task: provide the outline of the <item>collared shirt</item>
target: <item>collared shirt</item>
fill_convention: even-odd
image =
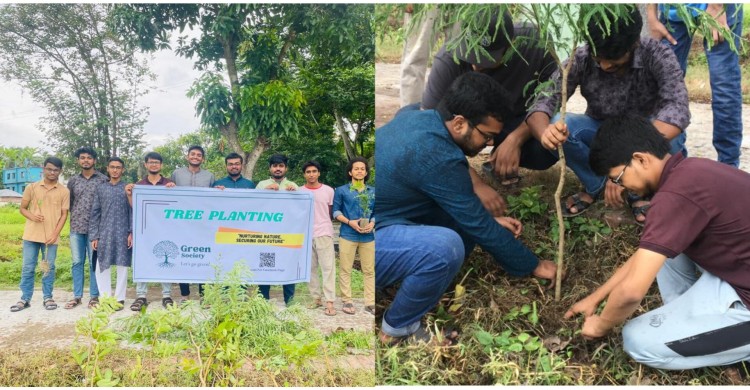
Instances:
[[[690,119],[687,90],[683,78],[682,70],[672,49],[651,38],[641,38],[640,44],[634,51],[631,67],[622,75],[602,71],[591,56],[591,51],[588,45],[577,48],[575,55],[575,61],[568,77],[568,98],[580,86],[581,94],[587,101],[586,115],[598,120],[605,120],[611,117],[628,114],[634,114],[673,125],[683,130],[688,126]],[[560,106],[561,96],[561,75],[559,69],[552,76],[556,86],[555,92],[547,96],[542,95],[529,111],[529,115],[537,111],[546,113],[551,119]]]
[[[247,179],[240,175],[238,179],[234,180],[231,176],[227,176],[221,179],[214,182],[213,187],[219,186],[223,186],[226,188],[252,189],[256,188],[255,183]]]
[[[538,264],[536,256],[491,216],[486,210],[472,188],[468,162],[463,152],[453,139],[440,116],[435,110],[407,110],[401,109],[393,120],[378,130],[375,157],[377,177],[377,199],[375,203],[376,229],[392,225],[426,225],[447,227],[470,239],[489,253],[508,274],[520,276],[531,274]],[[418,174],[403,167],[416,167],[425,172],[439,172],[439,176]]]
[[[326,236],[333,237],[334,231],[329,208],[333,205],[334,193],[334,189],[327,185],[321,183],[320,187],[314,188],[310,188],[305,185],[299,187],[298,191],[307,191],[313,193],[314,207],[314,215],[313,238]]]
[[[191,171],[186,167],[175,170],[171,176],[171,180],[178,186],[201,187],[212,187],[215,181],[214,174],[206,170],[202,169],[195,173]]]
[[[160,178],[156,183],[152,183],[148,180],[148,176],[145,177],[141,180],[134,184],[139,185],[148,185],[159,186],[163,186],[167,184],[172,183],[172,180],[168,179],[161,175],[160,174]]]
[[[84,234],[88,234],[89,226],[90,209],[92,204],[95,188],[100,184],[108,181],[107,176],[96,170],[88,179],[81,174],[73,176],[68,182],[67,186],[70,192],[70,231],[73,233]]]
[[[356,190],[351,190],[351,182],[336,188],[333,201],[333,217],[336,218],[340,215],[344,215],[348,220],[355,219],[368,218],[372,220],[375,219],[373,211],[375,206],[375,188],[371,186],[367,185],[364,191],[369,199],[369,205],[370,215],[365,217],[362,206],[358,197],[360,193]],[[340,236],[347,240],[355,242],[372,242],[375,238],[373,232],[363,234],[358,232],[348,225],[342,224],[340,228]]]
[[[705,270],[730,284],[735,290],[746,306],[750,309],[750,241],[748,237],[750,230],[750,178],[748,173],[728,165],[702,158],[684,158],[681,152],[670,157],[664,166],[657,191],[652,199],[639,247],[658,253],[671,258],[683,253]]]
[[[272,178],[262,181],[257,184],[256,189],[264,189],[276,182],[279,186],[279,190],[285,190],[291,184],[295,189],[299,188],[295,183],[291,181],[284,177],[281,181],[277,181]]]
[[[22,240],[42,243],[46,242],[52,235],[62,215],[62,210],[69,210],[70,202],[70,191],[64,186],[58,182],[50,186],[46,185],[43,179],[25,188],[21,202],[27,204],[27,209],[35,214],[40,213],[44,216],[44,222],[37,222],[26,219]],[[57,244],[59,237],[55,237],[57,238],[53,244]]]

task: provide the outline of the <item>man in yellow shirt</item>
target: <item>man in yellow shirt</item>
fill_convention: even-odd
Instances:
[[[43,179],[26,187],[24,191],[20,209],[21,214],[26,218],[26,222],[23,235],[23,262],[20,286],[22,294],[21,300],[10,308],[13,313],[29,307],[34,290],[34,275],[40,251],[42,255],[41,267],[44,273],[42,280],[43,302],[45,309],[50,310],[56,309],[57,305],[53,299],[52,293],[55,275],[55,262],[59,236],[66,221],[70,202],[68,189],[57,181],[63,166],[62,161],[55,157],[48,157],[43,163],[44,171]]]

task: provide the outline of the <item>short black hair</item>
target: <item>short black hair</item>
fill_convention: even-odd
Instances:
[[[244,160],[242,156],[237,153],[233,152],[231,153],[229,153],[225,158],[225,164],[227,164],[229,159],[240,159],[242,164],[243,162],[244,164]]]
[[[288,165],[288,159],[285,155],[281,154],[275,154],[271,156],[268,158],[269,167],[275,164],[281,164]]]
[[[50,156],[45,159],[43,163],[43,167],[47,165],[47,163],[50,163],[57,167],[57,168],[62,169],[63,165],[63,164],[62,160],[56,157],[52,156]]]
[[[163,162],[162,156],[157,152],[148,152],[144,157],[144,162],[148,162],[149,159],[158,160],[159,162]]]
[[[199,150],[202,154],[203,157],[205,157],[205,151],[201,146],[197,145],[193,145],[191,146],[190,146],[187,153],[189,154],[191,151],[195,150]]]
[[[305,173],[307,168],[311,166],[313,166],[317,168],[320,173],[322,170],[321,165],[316,161],[312,160],[307,162],[302,166],[302,173]]]
[[[108,165],[112,162],[117,162],[121,163],[123,167],[125,167],[125,163],[121,158],[114,156],[115,157],[110,157],[108,160]]]
[[[615,20],[613,15],[604,15],[597,13],[589,19],[587,26],[590,37],[590,44],[594,47],[592,53],[599,58],[610,60],[616,60],[623,57],[627,52],[636,47],[640,39],[640,35],[643,23],[641,15],[637,7],[633,5],[622,5],[631,8],[629,13]],[[607,22],[611,23],[607,28]]]
[[[445,121],[449,120],[456,115],[463,115],[473,126],[484,122],[487,117],[492,117],[503,123],[505,118],[509,118],[509,107],[514,105],[507,90],[491,77],[479,72],[468,72],[456,79],[438,104],[437,110]]]
[[[79,147],[74,153],[74,154],[77,160],[79,158],[81,154],[89,154],[95,160],[97,159],[97,155],[96,151],[92,148],[88,147]]]
[[[366,183],[370,175],[369,174],[370,172],[368,160],[366,158],[359,156],[357,156],[350,160],[347,165],[346,170],[346,179],[350,182],[352,178],[348,173],[352,171],[354,163],[359,162],[364,163],[365,165],[366,172],[367,172],[365,177],[363,181]]]
[[[614,167],[626,164],[632,159],[633,153],[638,152],[651,154],[661,159],[670,151],[670,143],[654,126],[648,119],[635,115],[623,115],[607,119],[601,125],[592,143],[589,156],[589,163],[595,173],[601,176],[606,175]]]

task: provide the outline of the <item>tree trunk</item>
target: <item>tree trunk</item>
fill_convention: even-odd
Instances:
[[[259,160],[261,155],[270,147],[270,141],[263,136],[259,136],[256,140],[251,151],[245,155],[247,156],[245,166],[243,169],[243,176],[247,178],[253,178],[253,181],[257,182],[260,181],[256,178],[254,178],[254,171],[257,164]]]
[[[336,121],[336,127],[342,140],[344,144],[346,154],[348,160],[350,160],[357,156],[352,146],[352,143],[347,133],[345,125],[341,116],[338,111],[334,109],[334,114]]]

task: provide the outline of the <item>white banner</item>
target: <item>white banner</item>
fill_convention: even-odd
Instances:
[[[244,262],[252,272],[252,278],[246,282],[257,284],[289,284],[310,281],[313,214],[313,198],[309,192],[202,188],[189,187],[135,186],[133,192],[133,279],[139,282],[159,282],[210,283],[216,278],[215,265],[225,274],[239,261]]]

